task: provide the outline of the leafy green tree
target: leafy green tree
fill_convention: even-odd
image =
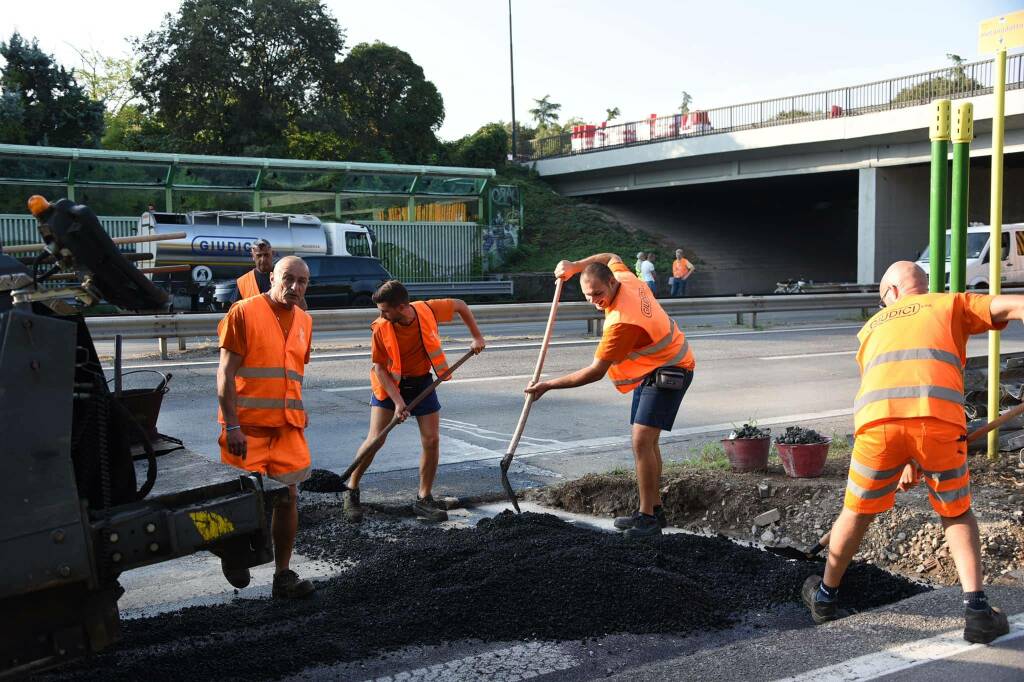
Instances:
[[[681,91],[681,103],[679,108],[680,114],[687,114],[690,109],[690,105],[692,102],[692,96],[686,91]]]
[[[610,122],[620,117],[621,113],[619,107],[614,107],[606,110],[606,116],[605,121]]]
[[[107,149],[133,151],[175,151],[175,145],[164,128],[156,117],[146,112],[138,104],[126,104],[117,113],[105,112],[106,128],[101,143],[102,148]]]
[[[81,62],[81,66],[76,71],[76,75],[80,80],[87,95],[92,99],[103,103],[109,113],[116,116],[136,96],[132,88],[131,80],[135,73],[137,60],[134,56],[111,56],[105,55],[95,48],[79,48],[72,45]]]
[[[499,168],[504,166],[510,143],[509,135],[504,124],[500,123],[490,123],[483,126],[475,132],[460,139],[450,144],[450,149],[446,161],[456,166],[487,168]]]
[[[346,126],[352,138],[352,160],[393,161],[404,163],[423,163],[438,152],[438,143],[435,134],[443,122],[445,113],[443,100],[435,85],[425,78],[423,70],[405,51],[378,41],[372,44],[362,43],[354,47],[345,59],[336,68],[334,80],[336,93],[327,97],[334,104],[325,108],[327,112],[335,111],[337,124]]]
[[[890,101],[895,104],[918,102],[925,103],[934,99],[973,92],[981,90],[984,85],[975,79],[968,76],[964,64],[964,59],[957,54],[946,54],[947,58],[951,60],[951,67],[945,75],[935,76],[917,84],[904,88]]]
[[[103,105],[89,99],[75,78],[74,72],[56,64],[51,56],[40,49],[37,40],[27,41],[15,31],[8,41],[0,44],[0,56],[7,62],[0,72],[0,142],[17,142],[26,144],[77,147],[96,147],[103,132]]]
[[[562,105],[550,101],[550,95],[545,95],[544,97],[534,100],[536,106],[528,111],[536,123],[538,128],[547,128],[558,121],[559,117],[558,111],[560,110]]]
[[[154,116],[178,151],[254,155],[283,153],[287,147],[284,134],[294,120],[310,111],[325,93],[344,45],[344,33],[321,0],[183,0],[176,16],[167,15],[160,28],[135,41],[139,63],[131,84],[143,103],[143,111]]]

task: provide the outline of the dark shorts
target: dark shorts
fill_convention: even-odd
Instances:
[[[685,386],[680,390],[660,389],[653,385],[654,379],[653,373],[634,389],[633,395],[630,424],[639,424],[664,430],[671,431],[682,400],[692,381],[693,371],[686,371]]]
[[[433,382],[434,378],[431,374],[412,377],[403,377],[399,383],[400,393],[407,406],[426,388]],[[436,390],[429,394],[410,414],[415,417],[428,415],[439,411],[441,407]],[[389,398],[380,401],[371,391],[371,407],[379,407],[391,411],[395,410],[394,402]]]

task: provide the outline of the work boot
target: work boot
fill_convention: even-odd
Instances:
[[[345,519],[352,523],[360,523],[363,518],[363,513],[360,501],[360,494],[359,489],[349,489],[343,492],[343,511]]]
[[[448,513],[433,499],[432,494],[422,498],[417,497],[416,502],[412,505],[412,509],[417,517],[433,523],[443,522],[448,520]]]
[[[1009,630],[1007,615],[999,609],[992,607],[981,610],[972,609],[968,607],[965,611],[965,627],[963,637],[967,642],[988,644],[998,637],[1007,634]]]
[[[820,576],[813,575],[806,578],[801,590],[801,599],[810,610],[813,621],[818,625],[850,615],[849,610],[839,608],[838,600],[828,601],[820,601],[816,599],[822,579]]]
[[[233,587],[240,589],[247,587],[251,580],[251,575],[248,567],[243,567],[239,568],[235,567],[229,567],[222,561],[222,571],[224,576]]]
[[[633,527],[641,514],[639,510],[630,516],[616,517],[613,523],[614,527],[619,530],[626,530]],[[660,527],[663,528],[667,527],[667,519],[663,507],[654,507],[654,514],[658,521]]]
[[[624,535],[628,538],[635,539],[653,536],[662,534],[662,528],[657,517],[638,513],[638,517],[635,521],[633,526],[624,531]]]
[[[272,595],[274,599],[279,598],[290,599],[306,597],[314,591],[314,586],[311,581],[299,578],[293,570],[287,569],[274,576],[273,582]]]

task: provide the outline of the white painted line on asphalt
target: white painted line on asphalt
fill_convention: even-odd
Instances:
[[[444,386],[463,383],[470,383],[487,382],[514,379],[532,378],[533,374],[524,374],[520,375],[509,375],[489,377],[481,377],[461,379],[453,379],[441,384]],[[324,392],[330,392],[334,393],[341,392],[347,392],[368,391],[372,388],[368,385],[367,386],[351,387],[330,388],[320,389]],[[543,374],[540,376],[547,376]]]
[[[805,358],[816,357],[835,356],[850,355],[854,355],[858,352],[854,350],[842,351],[822,352],[788,355],[766,356],[760,357],[757,359],[766,361],[779,360],[785,360]]]
[[[957,629],[928,638],[903,644],[893,648],[855,658],[836,664],[782,679],[776,682],[832,682],[842,680],[871,680],[924,664],[945,659],[985,645],[967,643],[963,638],[963,629]],[[1010,617],[1010,633],[998,639],[994,643],[1007,641],[1024,636],[1024,613]]]
[[[564,652],[558,644],[550,642],[529,642],[518,645],[398,673],[394,675],[372,678],[372,682],[414,682],[443,680],[447,682],[473,682],[483,679],[516,682],[577,667],[580,663],[574,657]],[[303,672],[308,675],[316,669],[309,669]]]

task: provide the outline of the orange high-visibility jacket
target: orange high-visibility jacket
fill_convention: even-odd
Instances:
[[[861,344],[857,357],[862,377],[854,405],[856,433],[860,432],[872,423],[890,419],[924,417],[938,418],[965,429],[963,369],[966,358],[966,346],[958,344],[952,330],[955,296],[941,293],[930,293],[901,298],[898,303],[876,313],[857,334]]]
[[[254,270],[251,270],[238,278],[236,282],[239,294],[239,300],[242,300],[258,296],[262,293],[259,289]]]
[[[449,369],[441,344],[437,322],[432,310],[426,302],[416,301],[411,303],[417,313],[421,338],[431,364],[438,377],[442,376]],[[383,318],[379,318],[372,323],[373,333],[379,335],[388,356],[388,370],[397,383],[402,377],[401,357],[396,334],[392,323]],[[385,400],[389,397],[383,384],[371,369],[371,388],[378,400]]]
[[[691,370],[695,368],[695,359],[684,334],[662,308],[652,294],[648,285],[637,278],[633,273],[612,271],[620,285],[619,290],[611,304],[605,311],[605,332],[618,324],[632,324],[642,327],[652,339],[651,345],[632,351],[624,361],[613,364],[609,370],[609,377],[619,392],[624,393],[634,389],[651,372],[660,367],[676,366]]]
[[[245,327],[246,353],[235,377],[237,415],[240,425],[274,427],[290,425],[304,429],[307,422],[302,400],[302,387],[306,354],[312,329],[312,317],[297,306],[293,306],[293,321],[286,340],[267,296],[260,295],[236,303],[241,309]],[[223,414],[218,417],[224,423]]]

